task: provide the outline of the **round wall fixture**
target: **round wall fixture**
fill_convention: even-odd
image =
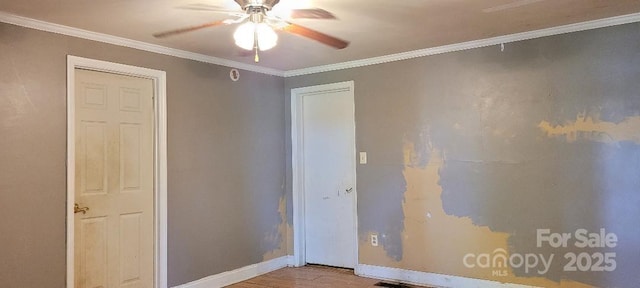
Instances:
[[[240,74],[238,70],[234,68],[235,69],[231,69],[229,75],[231,80],[234,81],[234,82],[239,80],[240,76]]]

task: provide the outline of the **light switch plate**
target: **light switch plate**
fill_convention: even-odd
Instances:
[[[359,163],[362,164],[367,164],[367,152],[360,152],[359,155]]]

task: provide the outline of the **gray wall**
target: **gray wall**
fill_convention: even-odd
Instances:
[[[359,68],[295,77],[284,79],[288,100],[291,88],[355,80],[357,150],[368,152],[369,164],[357,167],[359,234],[361,241],[359,255],[361,263],[548,287],[571,286],[575,282],[602,287],[636,287],[640,280],[640,230],[637,223],[640,216],[640,23],[507,44],[504,53],[496,46]],[[532,253],[555,256],[550,270],[542,274],[516,267],[506,270],[507,275],[492,275],[493,269],[463,266],[463,257],[468,253],[491,253],[496,249],[506,249],[510,255]],[[581,228],[598,233],[602,227],[620,238],[616,247],[582,249],[575,246],[575,233],[567,248],[536,247],[536,229],[550,229],[555,232],[572,233]],[[616,253],[617,269],[612,272],[563,272],[565,253]],[[382,248],[371,247],[366,240],[370,233],[381,234]],[[288,165],[287,176],[291,180],[291,169]],[[286,189],[290,201],[291,189]],[[287,156],[291,147],[287,142]]]
[[[640,282],[640,231],[635,223],[640,217],[640,151],[638,138],[640,110],[640,24],[634,24],[508,44],[504,53],[492,47],[354,69],[284,79],[243,71],[240,83],[229,82],[227,68],[0,24],[0,256],[0,287],[65,287],[65,111],[67,54],[167,71],[169,130],[169,285],[176,285],[264,260],[266,252],[281,251],[284,235],[277,233],[282,225],[278,209],[285,190],[287,206],[291,204],[290,167],[285,168],[290,152],[289,89],[355,79],[357,150],[369,152],[369,165],[358,167],[358,186],[361,263],[543,286],[571,286],[573,281],[597,286],[631,287]],[[492,270],[462,267],[461,254],[489,252],[500,247],[512,253],[556,254],[554,265],[545,275],[512,268],[505,277],[491,276]],[[603,227],[620,238],[616,248],[591,249],[535,247],[535,230],[541,228],[570,233],[581,227],[596,232]],[[569,252],[616,252],[617,270],[605,273],[585,272],[563,273],[564,253]],[[365,244],[369,232],[383,235],[379,251]],[[289,206],[287,223],[292,223]]]
[[[264,254],[279,248],[286,237],[277,233],[282,221],[278,209],[284,193],[285,138],[283,78],[243,71],[239,82],[231,82],[228,76],[229,68],[166,56],[33,30],[0,23],[0,287],[65,287],[66,266],[65,262],[66,144],[66,55],[72,55],[167,71],[168,112],[168,279],[171,286],[176,285],[262,261]]]

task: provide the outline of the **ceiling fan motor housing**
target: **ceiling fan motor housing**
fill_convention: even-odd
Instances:
[[[254,8],[260,8],[268,10],[270,10],[281,0],[235,0],[242,8],[242,9],[246,11],[247,9]]]

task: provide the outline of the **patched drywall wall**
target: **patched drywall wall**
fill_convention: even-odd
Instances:
[[[382,246],[374,247],[369,245],[367,237],[361,240],[360,261],[388,267],[413,270],[491,280],[502,282],[525,284],[541,287],[561,287],[565,285],[572,287],[593,287],[577,282],[563,280],[558,283],[540,277],[520,279],[514,276],[513,269],[505,264],[509,255],[509,233],[495,232],[485,226],[474,225],[471,219],[447,214],[442,205],[442,191],[440,173],[446,161],[442,152],[428,146],[426,150],[416,150],[415,143],[407,142],[404,147],[405,162],[404,177],[408,185],[404,195],[403,210],[405,216],[402,235],[402,248],[407,251],[400,260],[389,257]],[[523,261],[531,263],[538,261],[536,267],[529,268],[545,274],[550,271],[553,260],[544,255],[535,259],[531,256],[524,255]],[[499,266],[489,275],[482,269],[469,269],[469,266],[494,265]],[[428,163],[420,163],[420,153],[429,153]],[[468,251],[484,251],[484,253],[473,254]],[[448,261],[444,259],[461,259],[464,261]],[[368,234],[373,234],[378,232],[372,231]]]
[[[640,231],[635,223],[640,217],[640,121],[640,23],[626,25],[506,44],[504,52],[498,47],[488,47],[397,62],[284,79],[287,93],[293,88],[351,80],[355,80],[356,122],[357,151],[367,151],[369,163],[357,167],[360,263],[544,287],[635,287],[640,281]],[[378,234],[381,246],[371,247],[368,237],[373,233]]]
[[[229,79],[229,68],[49,33],[0,23],[0,287],[65,287],[66,263],[66,167],[66,56],[71,55],[167,71],[168,155],[168,280],[170,287],[264,261],[266,252],[272,252],[271,257],[283,256],[285,252],[277,252],[283,239],[274,228],[282,223],[282,198],[284,194],[285,148],[283,78],[244,71],[237,83]]]
[[[593,141],[607,143],[614,143],[624,141],[630,141],[640,145],[640,135],[639,131],[640,123],[640,116],[627,117],[618,123],[614,122],[601,121],[592,117],[586,117],[584,113],[578,115],[575,121],[568,121],[563,125],[551,125],[548,121],[543,121],[537,126],[550,137],[564,136],[567,142],[573,142],[581,140]]]
[[[268,247],[277,247],[263,254],[263,261],[266,261],[293,254],[291,250],[290,252],[288,247],[292,247],[292,239],[290,239],[293,235],[292,225],[287,223],[286,218],[286,199],[284,195],[280,199],[278,210],[280,217],[280,222],[273,226],[272,230],[266,234],[263,240]]]

